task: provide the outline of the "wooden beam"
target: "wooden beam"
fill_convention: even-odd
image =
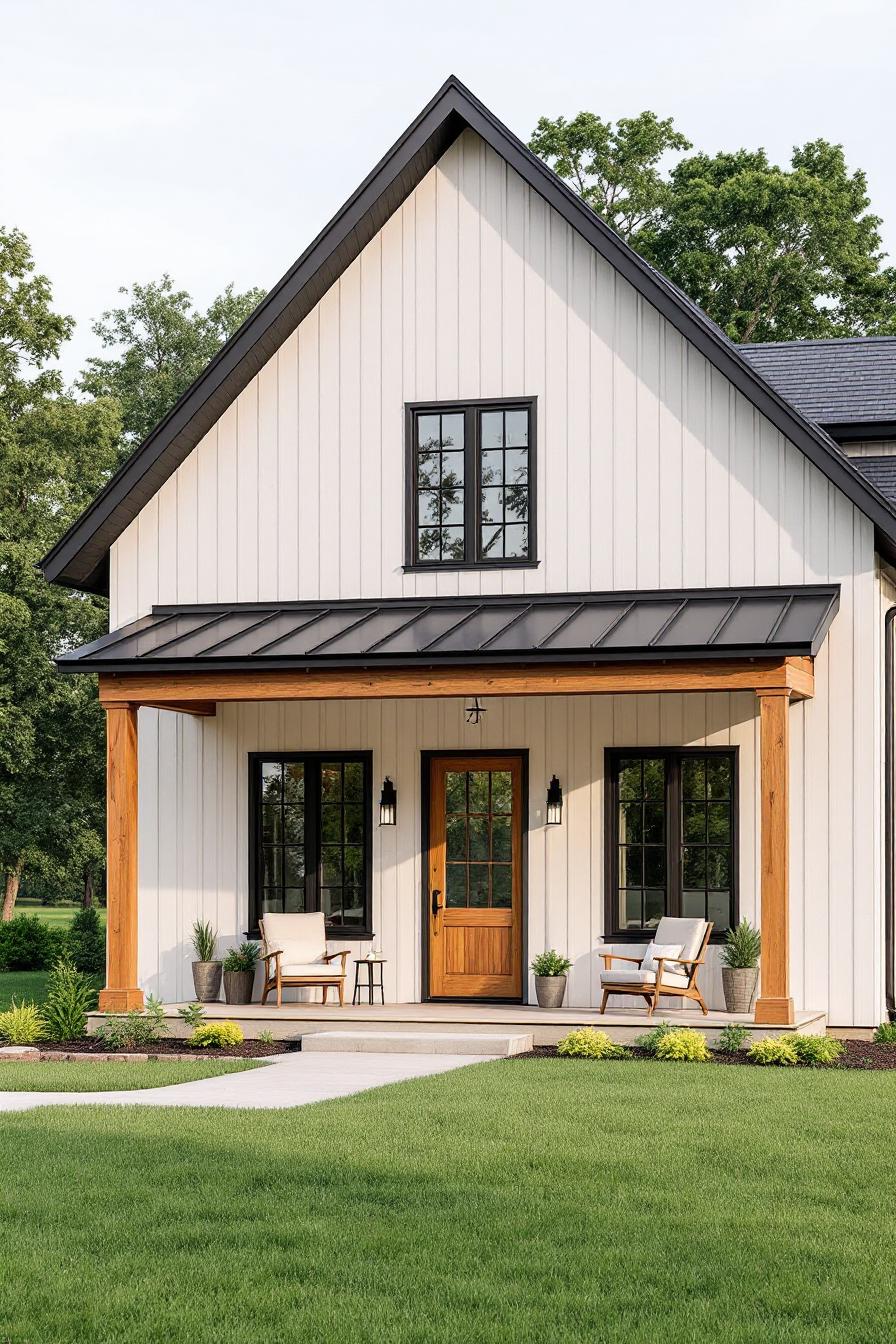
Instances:
[[[143,995],[137,984],[137,852],[138,838],[137,783],[138,748],[137,709],[132,703],[106,703],[107,749],[107,960],[106,985],[99,997],[100,1011],[120,1012],[143,1007]]]
[[[212,701],[169,701],[159,702],[147,700],[140,701],[142,707],[151,708],[187,714],[197,717],[214,717],[216,713],[216,703]]]
[[[126,702],[183,709],[196,702],[427,697],[541,695],[726,691],[772,689],[790,692],[797,699],[814,693],[811,659],[782,659],[712,659],[674,662],[606,663],[590,667],[577,664],[508,667],[452,666],[433,669],[417,668],[275,670],[270,669],[210,671],[200,667],[182,672],[101,673],[99,678],[101,703]]]
[[[761,927],[762,941],[760,994],[755,1006],[756,1024],[792,1024],[795,1020],[789,980],[789,691],[758,691],[760,705],[761,878]]]

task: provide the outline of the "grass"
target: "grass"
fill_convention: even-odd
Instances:
[[[254,1061],[227,1062],[215,1060],[188,1062],[158,1060],[147,1063],[113,1062],[107,1063],[29,1062],[0,1064],[0,1092],[32,1091],[39,1092],[96,1092],[141,1089],[171,1085],[242,1071],[248,1067],[254,1067]]]
[[[16,901],[15,914],[37,915],[42,921],[55,928],[68,929],[81,906],[75,903],[53,906],[44,906],[39,901],[23,897]],[[105,928],[106,912],[104,908],[96,907],[101,926]]]
[[[47,980],[49,975],[49,971],[18,971],[14,972],[0,972],[0,1012],[7,1010],[14,998],[16,1002],[31,1001],[40,1004],[45,997]]]
[[[0,1244],[15,1248],[15,1272],[0,1277],[0,1339],[19,1344],[66,1340],[244,1344],[261,1339],[379,1340],[391,1344],[597,1342],[612,1344],[723,1339],[728,1344],[883,1344],[896,1336],[896,1307],[888,1287],[896,1220],[892,1158],[896,1136],[896,1073],[781,1072],[645,1062],[601,1063],[541,1060],[492,1063],[301,1109],[277,1112],[64,1108],[0,1117]]]

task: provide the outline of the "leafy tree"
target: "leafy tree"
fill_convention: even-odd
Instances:
[[[94,870],[102,863],[102,719],[92,678],[58,676],[52,661],[59,651],[99,636],[106,624],[105,602],[48,585],[35,567],[39,559],[103,484],[117,456],[121,425],[117,406],[107,399],[81,403],[63,393],[58,371],[48,366],[71,331],[71,320],[54,312],[49,282],[35,271],[28,242],[20,232],[0,229],[0,869],[4,886],[2,920],[11,919],[23,873],[39,874],[45,881],[60,880],[76,856],[82,867]]]
[[[563,179],[570,182],[587,203],[628,241],[632,241],[639,232],[662,217],[670,192],[669,182],[663,178],[658,165],[665,153],[690,149],[690,142],[675,128],[671,118],[663,119],[646,110],[634,118],[622,118],[614,125],[589,112],[581,112],[569,122],[561,116],[554,120],[541,117],[528,145]]]
[[[105,348],[118,350],[114,357],[90,357],[78,385],[90,395],[115,397],[121,406],[126,450],[130,450],[150,433],[264,296],[264,290],[252,289],[240,295],[231,283],[204,313],[196,309],[188,292],[175,289],[169,274],[158,281],[119,290],[128,300],[127,305],[105,312],[93,328]]]
[[[683,157],[665,177],[659,165],[663,154],[690,147],[669,121],[648,112],[614,127],[585,112],[570,121],[541,119],[529,145],[575,187],[587,202],[643,255],[696,301],[736,341],[896,333],[896,268],[884,266],[879,217],[869,212],[866,176],[859,170],[849,172],[842,147],[819,139],[794,149],[789,168],[773,165],[763,149]]]

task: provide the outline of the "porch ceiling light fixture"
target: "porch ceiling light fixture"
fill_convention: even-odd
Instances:
[[[561,785],[556,775],[553,775],[549,784],[547,794],[547,802],[546,823],[550,825],[556,825],[561,823],[562,819],[563,798]]]
[[[482,705],[478,696],[474,696],[472,703],[465,706],[465,714],[467,722],[474,725],[478,725],[481,721],[482,717],[487,711]]]
[[[396,789],[390,777],[386,776],[383,783],[380,799],[380,826],[396,826],[397,794]]]

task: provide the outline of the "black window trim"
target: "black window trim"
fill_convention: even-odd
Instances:
[[[604,937],[609,942],[643,944],[650,941],[652,933],[649,929],[631,930],[618,928],[618,764],[621,759],[661,758],[665,760],[714,755],[730,757],[732,764],[732,813],[731,836],[732,876],[730,902],[732,927],[740,918],[739,889],[739,746],[705,746],[678,747],[669,745],[652,747],[609,747],[605,749],[605,884]],[[667,850],[669,915],[675,917],[679,914],[681,893],[681,837],[680,772],[667,769],[665,807],[672,824],[667,829]],[[710,942],[724,943],[727,930],[714,926]]]
[[[335,941],[373,941],[372,878],[373,874],[372,851],[373,843],[373,752],[369,750],[325,751],[320,750],[298,751],[283,751],[275,749],[248,752],[249,782],[249,927],[246,937],[260,939],[259,920],[260,916],[261,886],[259,879],[260,851],[260,815],[259,798],[262,761],[361,762],[363,767],[363,790],[366,819],[364,846],[365,878],[365,920],[363,926],[326,925],[327,939]],[[319,884],[320,853],[319,838],[315,829],[312,839],[317,852],[317,866],[313,875],[312,910],[320,910]]]
[[[405,404],[405,557],[404,572],[434,572],[537,568],[539,564],[537,542],[537,396],[439,401],[433,400]],[[525,558],[478,559],[481,507],[479,477],[479,421],[482,411],[526,409],[529,413],[529,556]],[[465,417],[464,451],[465,457],[465,549],[469,549],[469,538],[473,538],[475,556],[462,560],[445,560],[421,561],[416,558],[416,532],[417,488],[415,419],[422,414],[449,414],[463,412]],[[468,480],[472,482],[472,489],[466,486]]]

